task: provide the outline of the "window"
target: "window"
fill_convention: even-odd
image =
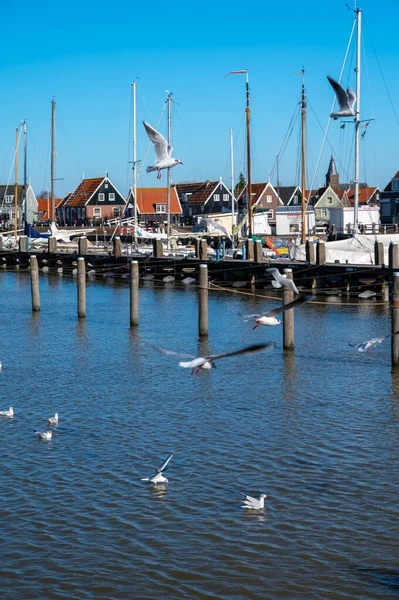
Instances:
[[[95,207],[93,210],[93,216],[96,217],[101,217],[101,208]]]
[[[327,199],[327,204],[332,204],[333,200],[331,196],[328,196]]]
[[[5,198],[5,203],[10,204],[13,202],[14,196],[15,195],[6,195]]]
[[[108,183],[105,183],[104,187],[107,189],[108,187]]]
[[[113,213],[113,217],[118,217],[120,213],[120,208],[118,207],[113,207],[112,211]]]
[[[398,178],[394,178],[393,180],[392,178],[392,191],[398,191],[399,189],[399,180]]]
[[[293,198],[293,205],[298,205],[298,197],[296,194]]]
[[[105,194],[103,193],[99,193],[98,196],[98,201],[102,202],[105,201]]]
[[[266,198],[266,202],[268,203],[272,203],[272,195],[267,195]]]
[[[162,204],[156,204],[156,213],[166,213],[166,205]]]
[[[321,217],[327,217],[327,209],[321,209]]]
[[[271,220],[273,219],[273,209],[268,209],[270,210],[266,211],[268,216],[268,219]]]
[[[115,193],[109,193],[109,200],[110,202],[114,202],[115,200]]]
[[[228,202],[229,200],[229,196],[230,198],[229,194],[223,194],[223,201]]]
[[[214,194],[213,197],[214,202],[218,202],[220,199],[219,194]]]

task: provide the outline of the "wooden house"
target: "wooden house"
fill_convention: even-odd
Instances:
[[[25,204],[27,211],[27,223],[32,223],[37,220],[38,204],[36,197],[30,184],[27,185],[25,191],[25,186],[22,184],[17,186],[18,223],[22,225],[25,215]],[[7,185],[0,185],[0,221],[4,224],[11,222],[13,224],[15,217],[15,184],[9,184]]]
[[[118,217],[124,211],[126,203],[125,199],[112,183],[107,175],[104,177],[87,179],[83,179],[75,191],[67,195],[56,211],[59,223],[63,225],[76,225],[88,224],[99,225],[110,219]]]
[[[158,226],[167,224],[167,188],[137,188],[137,211],[139,223],[143,226]],[[182,208],[174,185],[170,191],[170,220],[171,224],[179,224],[182,214]],[[134,205],[135,201],[132,188],[127,199],[127,209],[124,216],[133,217],[134,213]]]
[[[199,182],[176,184],[172,187],[175,189],[180,202],[183,213],[183,219],[185,223],[192,224],[194,216],[213,216],[232,211],[232,195],[230,191],[222,181],[212,182],[208,180],[204,182]]]
[[[379,202],[380,204],[380,219],[382,224],[395,224],[399,222],[399,170],[392,178],[380,194]]]

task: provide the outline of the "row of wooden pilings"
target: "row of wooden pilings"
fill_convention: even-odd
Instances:
[[[306,261],[312,265],[322,265],[326,264],[326,246],[324,241],[319,241],[316,243],[312,241],[306,241]],[[391,242],[389,246],[388,259],[388,267],[394,269],[399,268],[399,244],[395,242]],[[385,266],[384,249],[383,242],[379,241],[375,241],[374,246],[374,264],[377,266]]]

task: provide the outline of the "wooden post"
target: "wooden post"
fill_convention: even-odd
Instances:
[[[392,303],[391,330],[392,334],[391,341],[391,361],[392,367],[398,367],[399,363],[399,335],[393,335],[397,332],[399,332],[399,272],[394,272],[393,275]]]
[[[260,240],[258,240],[255,242],[254,253],[254,258],[255,262],[260,263],[258,262],[263,262],[263,255],[262,244]]]
[[[291,309],[283,314],[283,349],[292,349],[294,346],[294,311]],[[294,292],[288,288],[284,286],[283,295],[283,304],[285,305],[294,300]],[[284,272],[289,279],[293,279],[292,269],[284,269]]]
[[[206,240],[198,239],[197,238],[195,251],[196,257],[200,260],[207,260],[208,258],[208,248]]]
[[[205,264],[199,264],[199,287],[200,285],[199,294],[199,337],[208,337],[208,266]]]
[[[130,326],[134,327],[138,325],[138,316],[139,310],[138,301],[139,279],[139,268],[138,261],[134,260],[135,261],[131,261],[130,278]]]
[[[28,237],[26,236],[20,236],[19,241],[19,252],[27,252],[28,248]]]
[[[37,257],[35,255],[31,255],[30,260],[30,265],[31,287],[32,307],[32,311],[40,311],[40,301],[39,278],[39,274]]]
[[[312,265],[315,264],[315,245],[313,241],[306,240],[306,262]]]
[[[153,252],[154,258],[159,258],[163,257],[163,245],[161,240],[157,239],[153,239]]]
[[[52,236],[48,238],[48,252],[51,253],[55,253],[57,250],[57,241],[55,237],[53,236]]]
[[[381,242],[376,241],[374,246],[375,252],[375,265],[384,265],[384,247],[383,242],[379,241]]]
[[[389,268],[391,269],[395,269],[399,268],[399,247],[398,243],[391,242],[389,246]]]
[[[115,236],[113,240],[113,253],[115,257],[119,257],[122,256],[122,251],[121,240],[119,236]]]
[[[398,233],[398,225],[396,222],[394,225],[394,233]]]
[[[254,260],[254,243],[253,239],[249,238],[246,242],[246,256],[247,260]]]
[[[78,238],[78,252],[80,255],[84,255],[87,254],[88,248],[88,241],[86,236],[85,236]]]
[[[86,277],[85,260],[83,257],[79,257],[77,261],[78,293],[78,318],[86,318]]]
[[[2,235],[0,235],[0,251],[4,250],[3,249],[3,243],[4,239]]]
[[[318,241],[316,249],[316,264],[319,265],[324,265],[326,262],[326,251],[325,242],[321,241]]]

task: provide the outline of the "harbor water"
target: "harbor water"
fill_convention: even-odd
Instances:
[[[389,338],[368,355],[347,344],[390,333],[390,307],[381,300],[347,302],[339,298],[324,298],[295,309],[295,351],[283,352],[281,326],[253,328],[241,314],[261,312],[278,305],[281,300],[215,290],[209,293],[209,339],[198,342],[198,290],[146,282],[140,288],[139,328],[129,330],[129,287],[111,280],[87,282],[87,319],[77,319],[76,279],[40,275],[41,312],[32,315],[29,274],[1,272],[0,277],[0,302],[3,325],[0,341],[0,411],[13,406],[15,417],[0,419],[1,503],[0,598],[17,600],[212,599],[376,599],[399,598],[399,375],[391,374]],[[158,353],[154,346],[200,355],[223,352],[253,343],[276,341],[274,351],[219,360],[216,369],[194,375],[178,366],[179,358]],[[267,493],[264,512],[242,510],[240,491],[255,497]],[[143,482],[173,452],[167,471],[168,485],[156,486]],[[33,430],[46,431],[48,417],[60,413],[51,441],[40,441]]]

